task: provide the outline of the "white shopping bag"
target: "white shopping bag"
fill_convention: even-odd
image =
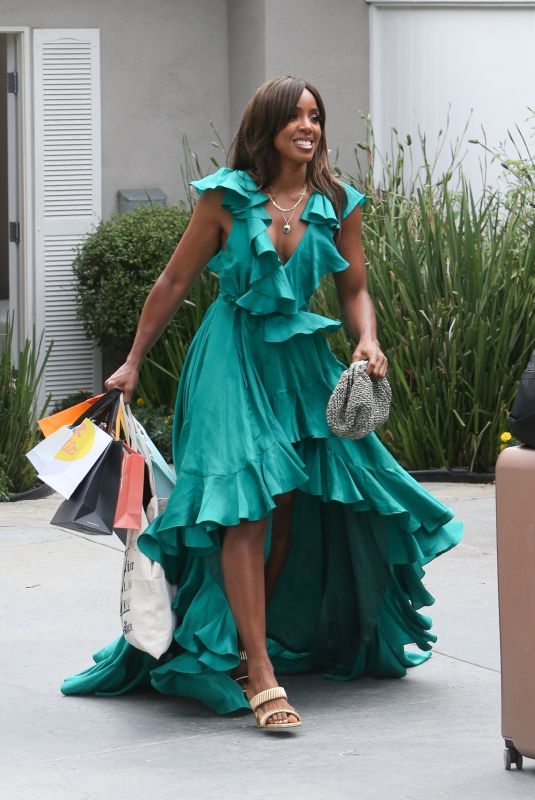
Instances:
[[[173,632],[176,625],[176,615],[170,607],[177,588],[168,583],[162,565],[148,558],[139,549],[137,545],[139,537],[148,524],[147,515],[142,511],[142,529],[138,531],[129,530],[125,549],[120,609],[124,637],[133,646],[158,658],[168,649],[173,637]],[[157,512],[157,498],[153,497],[146,512],[152,519]]]
[[[96,425],[88,418],[74,428],[63,426],[38,444],[26,455],[37,470],[40,479],[64,497],[68,499],[112,441],[112,437]]]

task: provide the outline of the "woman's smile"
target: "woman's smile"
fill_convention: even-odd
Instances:
[[[294,141],[297,147],[305,151],[311,151],[313,148],[313,143],[311,139],[300,138],[295,140]]]

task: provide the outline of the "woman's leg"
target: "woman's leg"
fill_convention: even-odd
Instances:
[[[278,506],[273,511],[270,554],[265,566],[265,602],[267,607],[285,563],[289,552],[291,541],[291,528],[292,510],[296,490],[273,497]]]
[[[221,559],[226,592],[244,649],[247,651],[247,659],[249,696],[278,685],[274,673],[266,648],[265,613],[264,550],[267,527],[267,519],[227,527],[223,540]],[[298,720],[293,716],[279,713],[268,719],[268,724],[287,721],[293,722]],[[259,711],[264,712],[281,704],[276,700],[262,704]]]

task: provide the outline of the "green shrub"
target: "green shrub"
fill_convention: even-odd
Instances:
[[[102,222],[86,239],[76,255],[74,269],[77,281],[78,313],[87,334],[96,340],[103,352],[119,363],[126,355],[132,343],[141,310],[149,290],[167,263],[187,226],[191,213],[183,208],[152,205],[142,207]],[[205,271],[193,287],[181,308],[143,362],[138,390],[141,397],[153,408],[164,407],[170,412],[173,406],[178,379],[189,343],[207,307],[214,299],[218,291],[216,277]]]
[[[53,413],[61,411],[83,402],[94,394],[83,389],[81,389],[77,392],[67,396],[58,401],[54,404]]]
[[[10,315],[7,320],[6,331],[0,346],[0,491],[5,500],[8,491],[22,492],[32,487],[36,481],[36,472],[25,455],[39,440],[40,434],[34,422],[37,410],[35,406],[45,366],[51,351],[52,345],[42,354],[42,335],[37,339],[34,332],[32,338],[26,340],[20,353],[16,354],[14,350],[14,332],[13,319]],[[49,397],[39,412],[39,417],[44,415],[49,402]]]
[[[167,462],[171,464],[172,458],[172,436],[173,416],[167,406],[154,407],[149,405],[145,405],[143,401],[138,399],[138,402],[134,404],[133,411],[135,416],[143,426],[152,440]]]
[[[119,349],[126,352],[131,344],[143,304],[150,289],[172,254],[190,219],[190,213],[182,207],[168,207],[158,204],[139,207],[129,212],[101,222],[93,233],[86,238],[76,254],[73,268],[76,279],[78,313],[87,335],[94,339],[105,353]]]

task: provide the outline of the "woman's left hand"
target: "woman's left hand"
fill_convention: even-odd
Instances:
[[[386,377],[388,366],[388,362],[380,347],[379,343],[375,340],[365,339],[361,339],[352,355],[352,362],[364,360],[368,360],[367,372],[374,381]]]

